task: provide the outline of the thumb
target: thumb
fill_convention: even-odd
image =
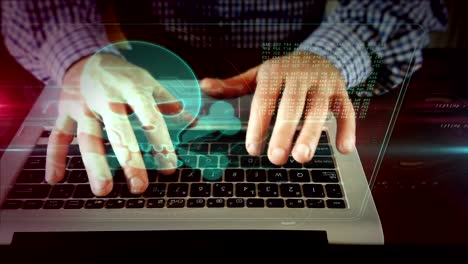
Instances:
[[[256,84],[256,79],[259,66],[257,66],[246,71],[240,74],[233,77],[227,79],[205,78],[200,81],[200,86],[203,91],[209,95],[214,97],[221,98],[231,98],[241,96],[253,92]]]

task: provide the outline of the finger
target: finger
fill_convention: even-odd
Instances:
[[[186,111],[184,111],[184,107],[183,103],[172,94],[164,87],[160,83],[153,79],[154,85],[153,95],[154,99],[157,104],[157,111],[159,110],[162,114],[167,115],[175,115],[179,118],[184,122],[195,123],[196,119],[193,115]]]
[[[277,165],[285,164],[291,150],[292,141],[297,127],[300,121],[306,99],[307,89],[303,89],[301,86],[301,82],[296,78],[288,78],[286,81],[284,92],[279,105],[277,117],[270,141],[268,155],[271,162]]]
[[[137,140],[129,120],[128,119],[126,114],[120,114],[125,111],[123,104],[119,104],[113,107],[118,112],[109,111],[105,111],[102,115],[108,137],[114,152],[118,160],[124,171],[130,191],[136,194],[143,192],[148,187],[148,181],[147,174],[139,148]]]
[[[214,97],[223,98],[229,98],[241,96],[252,92],[255,87],[257,74],[259,69],[259,65],[246,71],[236,76],[226,79],[205,78],[200,81],[200,85],[201,89],[209,95]]]
[[[292,155],[295,160],[300,163],[305,163],[311,160],[314,154],[318,144],[322,130],[328,114],[329,99],[325,96],[309,95],[307,101],[304,111],[304,121],[300,132],[295,144]]]
[[[355,147],[356,135],[356,127],[355,114],[354,109],[352,103],[347,94],[335,97],[334,100],[335,109],[334,113],[337,120],[337,131],[336,140],[337,148],[341,153],[346,154],[350,153]]]
[[[76,122],[71,118],[67,115],[61,115],[57,118],[55,127],[52,131],[48,141],[46,163],[46,171],[45,178],[48,183],[53,184],[60,182],[63,178],[65,173],[66,159],[68,152],[69,146],[73,139],[76,128]]]
[[[172,174],[177,166],[177,158],[175,154],[174,147],[169,133],[168,128],[162,115],[156,106],[154,100],[150,97],[140,97],[129,102],[132,106],[141,123],[145,135],[149,142],[153,147],[153,152],[157,169],[161,170],[165,174]]]
[[[274,68],[268,68],[260,70],[257,79],[257,86],[251,103],[251,107],[248,125],[246,133],[246,148],[249,154],[255,156],[260,155],[264,147],[264,141],[267,135],[274,110],[275,111],[278,98],[281,90],[282,80],[278,70]]]
[[[91,111],[85,110],[83,116],[78,122],[77,138],[84,165],[86,169],[92,191],[97,196],[105,196],[112,190],[113,186],[112,176],[107,161],[102,135],[102,128],[100,123]]]

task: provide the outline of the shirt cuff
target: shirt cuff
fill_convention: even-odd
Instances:
[[[366,80],[372,71],[371,60],[368,52],[364,44],[348,25],[342,24],[322,24],[303,42],[297,48],[298,51],[307,51],[324,57],[330,61],[342,74],[345,80],[346,86],[348,88],[355,86]]]
[[[72,25],[67,25],[67,28],[55,32],[48,35],[48,39],[39,52],[39,56],[45,67],[48,74],[58,87],[61,87],[66,70],[73,64],[84,57],[94,54],[104,48],[106,48],[106,52],[115,53],[116,55],[120,54],[117,50],[109,45],[110,43],[103,28],[94,26]]]

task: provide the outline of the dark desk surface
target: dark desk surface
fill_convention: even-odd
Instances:
[[[397,121],[379,174],[374,185],[373,194],[382,222],[386,243],[391,246],[409,245],[408,252],[412,252],[414,246],[420,246],[432,253],[431,248],[440,248],[442,253],[463,252],[453,245],[468,245],[468,164],[468,149],[463,154],[458,147],[468,146],[468,102],[466,82],[467,71],[463,76],[460,70],[467,67],[460,58],[460,53],[467,59],[466,50],[451,50],[430,50],[425,52],[425,62],[423,67],[412,79]],[[12,75],[3,73],[0,82],[0,119],[0,146],[6,146],[40,90],[40,85],[0,52],[1,56],[1,73],[11,71]],[[434,102],[442,102],[466,105],[466,109],[436,106]],[[385,101],[392,99],[397,94],[390,94],[374,100],[375,105],[385,105]],[[358,133],[358,144],[365,145],[368,135]],[[23,88],[24,92],[8,88],[12,86]],[[360,122],[361,129],[367,125]],[[295,238],[293,234],[288,240]],[[198,241],[192,237],[190,241]]]

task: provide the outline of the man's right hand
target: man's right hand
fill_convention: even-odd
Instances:
[[[131,123],[128,118],[128,114],[135,113],[141,123],[145,135],[148,141],[153,147],[153,156],[158,168],[165,174],[172,174],[177,166],[177,159],[169,133],[162,114],[156,103],[160,102],[175,101],[174,97],[165,89],[145,70],[132,64],[117,56],[108,54],[102,54],[85,58],[74,64],[66,73],[64,77],[59,106],[59,115],[49,140],[47,152],[46,173],[46,181],[52,184],[61,181],[64,177],[68,148],[76,132],[79,146],[92,190],[96,196],[105,196],[113,189],[112,175],[107,161],[102,132],[102,124],[106,127],[107,135],[116,156],[125,174],[130,192],[137,194],[143,192],[148,186],[148,180],[147,173],[136,137]],[[173,103],[164,108],[164,113],[179,113],[183,107],[180,103]],[[193,121],[193,116],[183,113],[180,117],[187,121]],[[168,155],[162,154],[162,150],[169,151]]]

